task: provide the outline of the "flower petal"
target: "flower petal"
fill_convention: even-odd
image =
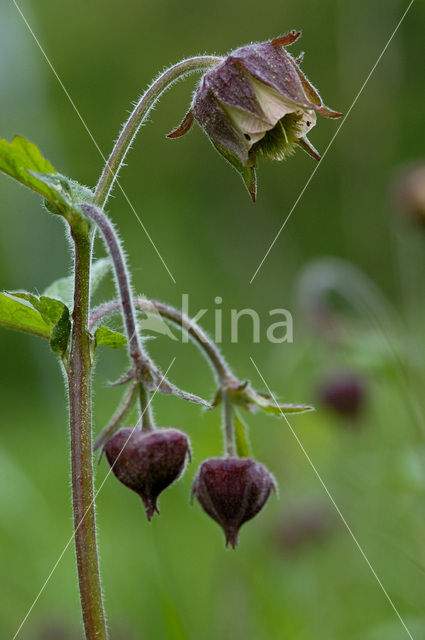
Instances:
[[[232,124],[218,101],[210,89],[207,88],[203,80],[200,86],[195,94],[192,107],[196,120],[206,132],[212,141],[227,149],[229,153],[234,155],[241,163],[245,167],[248,163],[248,147],[247,142],[239,131]]]
[[[269,130],[273,125],[265,122],[250,114],[241,110],[231,106],[223,105],[223,108],[235,125],[242,133],[247,140],[249,139],[246,134],[261,134],[260,137],[264,136],[265,131]]]
[[[219,101],[229,106],[242,110],[267,123],[267,117],[263,112],[254,92],[249,76],[245,73],[242,67],[229,56],[225,61],[210,71],[205,77],[205,87],[211,90]]]
[[[257,98],[263,110],[274,126],[278,120],[288,113],[294,112],[299,107],[295,103],[281,96],[276,90],[269,86],[259,82],[253,78],[252,83]]]
[[[242,47],[229,55],[235,62],[239,62],[245,70],[257,80],[273,88],[283,97],[291,101],[297,105],[312,109],[313,105],[306,95],[299,75],[295,66],[294,61],[282,47],[275,46],[268,42],[252,46]]]

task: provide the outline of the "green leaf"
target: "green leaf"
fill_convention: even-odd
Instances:
[[[19,298],[24,300],[31,304],[33,308],[41,317],[48,327],[49,331],[47,337],[50,341],[51,348],[56,353],[64,354],[68,345],[71,328],[70,314],[67,306],[61,301],[45,296],[38,297],[30,293],[24,292],[11,293],[15,298]]]
[[[70,310],[73,305],[74,277],[71,275],[57,280],[50,284],[43,293],[43,296],[47,296],[63,302]],[[111,262],[109,258],[102,258],[93,263],[91,271],[91,277],[90,288],[91,294],[94,294],[102,280],[111,268]]]
[[[68,307],[64,305],[63,308],[62,314],[55,326],[53,327],[50,339],[50,346],[53,351],[62,355],[67,351],[71,330],[71,324],[70,315]]]
[[[62,302],[71,309],[73,304],[74,279],[72,275],[67,277],[63,277],[54,281],[47,287],[43,293],[43,295],[57,300]]]
[[[81,212],[78,205],[84,202],[92,202],[93,194],[89,189],[57,173],[49,161],[44,158],[36,145],[22,136],[15,136],[11,143],[0,138],[0,170],[23,184],[27,187],[43,196],[49,204],[48,208],[50,212],[62,215],[67,218],[76,214],[81,215],[81,220],[88,224]]]
[[[100,326],[95,333],[95,338],[96,346],[103,345],[112,348],[116,349],[123,348],[127,345],[127,341],[125,336],[121,333],[112,330],[105,326]]]
[[[64,304],[56,299],[44,296],[38,297],[33,294],[26,292],[12,292],[9,294],[16,298],[19,298],[27,301],[38,311],[45,321],[52,327],[57,323],[62,314]]]
[[[51,164],[43,157],[36,145],[25,138],[21,136],[15,136],[11,143],[0,138],[0,170],[17,180],[29,188],[39,193],[49,200],[55,199],[55,195],[49,187],[32,175],[29,171],[44,173],[55,174],[55,170]]]
[[[48,339],[50,338],[51,329],[49,324],[43,318],[39,312],[24,302],[15,299],[3,293],[0,293],[0,326],[20,331],[22,331]]]
[[[237,412],[235,410],[234,415],[235,439],[237,453],[239,457],[252,457],[252,450],[248,434],[248,429],[247,425],[243,422]]]

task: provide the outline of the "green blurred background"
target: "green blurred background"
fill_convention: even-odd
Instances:
[[[396,169],[423,155],[424,78],[423,74],[424,2],[416,1],[252,285],[250,279],[314,167],[314,161],[300,151],[287,163],[260,163],[258,203],[252,206],[236,173],[216,154],[198,127],[178,142],[164,139],[186,111],[196,79],[190,77],[167,93],[138,137],[121,177],[123,186],[175,278],[174,285],[124,198],[117,192],[108,205],[128,253],[136,291],[180,306],[182,293],[189,293],[191,313],[208,307],[202,326],[213,331],[216,295],[223,298],[223,351],[239,376],[263,387],[249,357],[253,357],[271,388],[288,402],[317,402],[317,385],[329,372],[343,368],[356,372],[368,386],[368,404],[360,422],[352,426],[323,408],[290,421],[414,638],[425,638],[424,398],[425,242],[422,228],[406,225],[397,216],[390,186]],[[280,500],[272,498],[262,514],[243,528],[237,552],[225,551],[221,529],[188,501],[192,477],[201,460],[221,453],[220,412],[205,412],[175,399],[161,397],[154,403],[159,424],[185,428],[193,441],[194,458],[183,479],[160,497],[161,515],[148,526],[138,498],[110,477],[97,500],[99,542],[106,605],[113,640],[197,639],[392,640],[409,637],[285,423],[280,419],[248,415],[256,456],[277,476]],[[263,40],[297,27],[304,31],[293,51],[306,50],[303,68],[330,107],[346,112],[408,4],[400,0],[337,0],[214,2],[112,0],[22,1],[21,8],[103,152],[107,155],[132,102],[164,66],[197,53],[223,53],[253,40]],[[58,365],[42,340],[2,330],[0,384],[0,637],[11,639],[72,533],[66,399]],[[58,170],[92,186],[102,169],[101,158],[11,0],[0,4],[0,135],[8,139],[17,132],[34,140]],[[38,198],[0,175],[0,289],[39,291],[70,270],[70,254],[61,224],[42,209]],[[330,254],[351,262],[376,284],[367,290],[368,306],[342,285],[348,303],[337,304],[344,337],[331,344],[307,322],[298,298],[300,275],[310,263]],[[82,638],[73,551],[71,544],[19,635],[22,640],[70,640]],[[177,357],[169,376],[180,385],[207,398],[215,392],[212,376],[193,346],[160,338],[148,344],[164,370]],[[95,384],[95,429],[97,434],[115,409],[120,393],[106,386],[125,369],[125,354],[99,350]],[[289,308],[294,319],[294,344],[270,344],[265,338],[269,308]],[[230,344],[230,309],[256,308],[263,324],[260,344],[253,344],[249,319],[242,323],[238,344]],[[340,122],[320,119],[310,138],[323,151]],[[94,302],[114,296],[111,279]],[[97,469],[97,485],[106,475],[105,460]]]

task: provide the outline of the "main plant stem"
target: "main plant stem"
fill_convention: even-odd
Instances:
[[[87,230],[74,229],[72,233],[75,247],[75,275],[73,321],[68,373],[72,479],[72,491],[75,543],[79,584],[82,611],[86,640],[107,640],[107,634],[103,607],[96,539],[92,452],[92,392],[90,340],[88,330],[89,302],[90,288],[91,237]]]

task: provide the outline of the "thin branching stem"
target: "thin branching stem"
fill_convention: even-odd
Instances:
[[[145,312],[157,312],[163,317],[179,327],[182,331],[187,333],[202,351],[212,366],[220,386],[226,386],[230,383],[235,382],[236,378],[217,347],[204,331],[192,320],[175,308],[158,301],[151,301],[141,297],[137,297],[133,299],[133,304],[136,309]],[[120,310],[120,303],[117,299],[105,303],[96,308],[91,314],[89,322],[90,331],[100,322]]]
[[[137,383],[133,383],[126,390],[123,396],[120,404],[109,422],[97,439],[94,445],[94,450],[101,448],[109,438],[113,436],[132,407],[136,399],[138,387]]]
[[[223,424],[225,445],[226,456],[236,456],[235,430],[234,423],[234,409],[232,401],[227,391],[223,390],[222,394],[223,412]]]
[[[140,372],[142,364],[148,362],[148,358],[145,356],[139,336],[137,326],[129,273],[126,266],[125,257],[117,234],[109,218],[99,208],[84,203],[81,207],[85,215],[96,224],[102,235],[113,263],[115,274],[117,287],[120,298],[120,305],[122,309],[124,324],[127,336],[129,356],[133,360],[135,372]]]

